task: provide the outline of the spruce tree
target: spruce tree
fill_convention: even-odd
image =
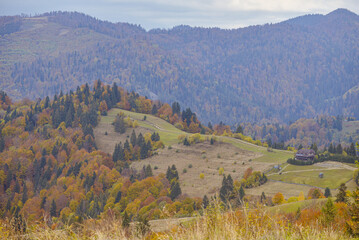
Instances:
[[[334,147],[332,143],[330,143],[330,145],[328,149],[329,153],[335,153]]]
[[[335,217],[336,211],[336,209],[331,198],[328,198],[328,199],[325,205],[322,209],[322,212],[324,216],[324,221],[327,223],[329,223],[333,221]]]
[[[338,144],[336,149],[336,153],[338,154],[342,154],[343,152],[343,150],[341,144]]]
[[[240,200],[243,200],[244,196],[245,196],[245,192],[243,186],[241,186],[239,192],[239,196]]]
[[[336,202],[342,202],[346,203],[347,202],[346,191],[347,187],[346,187],[345,183],[342,183],[339,188],[338,191],[339,189],[339,191],[336,196]]]
[[[205,210],[209,204],[209,200],[207,196],[205,194],[202,201],[202,205]]]
[[[57,212],[55,200],[53,199],[51,204],[50,211],[50,216],[55,217],[57,216],[57,214],[56,210]]]
[[[332,196],[331,193],[330,189],[327,187],[326,186],[324,196],[327,198]]]
[[[137,139],[135,131],[133,129],[130,139],[130,141],[133,147],[136,145],[137,141]]]
[[[348,151],[348,155],[352,156],[356,156],[356,151],[353,141],[350,146]],[[1,151],[1,146],[0,148],[0,153]]]
[[[115,204],[119,202],[120,201],[122,196],[122,192],[120,191],[119,190],[116,196],[114,204],[115,202]]]
[[[240,133],[243,134],[243,129],[241,125],[238,125],[237,130],[236,128],[236,133]]]
[[[262,192],[261,197],[261,203],[262,203],[266,201],[266,197],[264,192]]]
[[[125,210],[124,215],[122,221],[122,227],[124,228],[128,228],[130,225],[130,221],[131,221],[129,216]]]
[[[190,146],[190,144],[187,139],[187,136],[184,140],[183,144],[186,146]]]
[[[147,178],[148,177],[152,177],[153,175],[151,166],[148,164],[145,170],[145,177]]]
[[[0,135],[0,153],[4,151],[3,150],[5,149],[5,141],[3,137],[1,136],[1,132]]]
[[[26,181],[25,183],[24,181],[23,188],[22,203],[25,204],[25,203],[28,199],[28,190],[26,185]]]
[[[178,197],[180,195],[181,195],[182,192],[179,184],[177,180],[176,180],[172,182],[170,192],[170,197],[172,201]]]

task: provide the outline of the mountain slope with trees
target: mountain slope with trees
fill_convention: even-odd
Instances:
[[[134,90],[153,99],[160,99],[166,102],[179,101],[181,105],[190,106],[202,120],[217,122],[223,120],[228,123],[243,122],[264,122],[276,119],[282,122],[294,121],[301,117],[312,118],[319,114],[339,115],[359,117],[358,101],[359,97],[359,16],[347,10],[339,9],[326,15],[310,15],[288,20],[280,23],[229,30],[214,28],[194,28],[187,26],[180,26],[167,30],[155,29],[147,32],[139,26],[123,23],[112,23],[98,20],[80,13],[56,12],[48,13],[35,17],[0,17],[1,79],[0,86],[13,97],[18,98],[25,96],[31,98],[52,95],[60,90],[67,91],[87,82],[91,84],[99,78],[107,83],[116,82],[130,90]]]

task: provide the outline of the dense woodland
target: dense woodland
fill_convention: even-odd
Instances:
[[[213,211],[219,202],[221,209],[239,206],[246,202],[254,207],[260,204],[268,206],[307,199],[330,197],[330,190],[324,193],[318,188],[311,189],[306,198],[302,192],[298,197],[291,197],[286,201],[281,193],[277,193],[273,198],[266,196],[264,192],[259,198],[245,195],[245,189],[255,187],[266,183],[267,179],[265,175],[250,168],[246,170],[242,180],[233,180],[230,175],[224,175],[218,197],[191,198],[182,193],[179,183],[179,175],[175,165],[169,166],[166,173],[153,176],[151,165],[144,166],[140,172],[130,168],[130,163],[151,156],[156,149],[163,146],[158,133],[136,135],[136,124],[118,114],[113,124],[114,130],[120,133],[126,128],[133,128],[131,136],[124,144],[117,144],[112,156],[96,149],[93,133],[93,129],[97,124],[101,115],[106,115],[108,110],[114,107],[155,115],[194,135],[200,131],[209,134],[241,136],[246,137],[240,133],[232,133],[229,127],[222,123],[204,128],[190,108],[182,111],[178,102],[174,102],[172,106],[156,101],[152,101],[133,92],[127,92],[115,83],[111,86],[96,81],[92,90],[87,84],[65,94],[61,93],[52,99],[48,97],[37,101],[24,100],[13,103],[5,92],[0,92],[0,160],[0,220],[4,225],[0,232],[4,237],[31,232],[31,223],[46,223],[43,227],[50,226],[54,229],[66,229],[62,226],[86,222],[91,223],[91,219],[100,219],[104,221],[110,217],[121,220],[122,227],[127,229],[131,221],[138,220],[137,233],[145,236],[149,230],[148,219],[189,216]],[[335,205],[330,199],[322,210],[298,210],[294,219],[288,220],[295,224],[308,221],[308,217],[301,218],[301,214],[316,213],[309,219],[331,218],[321,223],[324,228],[333,222],[350,234],[357,234],[358,221],[350,219],[352,215],[357,213],[357,202],[349,203],[345,185],[340,188]],[[341,146],[331,146],[329,152],[339,153]],[[337,211],[340,213],[336,219],[333,213]]]
[[[34,30],[34,37],[43,33],[51,27],[60,32],[67,31],[66,35],[57,35],[51,31],[43,36],[57,43],[53,45],[44,45],[35,39],[29,48],[34,54],[26,55],[20,59],[13,59],[12,49],[22,47],[8,44],[20,42],[25,36],[21,29],[31,29],[31,19],[20,18],[21,27],[8,27],[18,25],[19,18],[13,18],[14,22],[2,18],[1,31],[8,33],[2,37],[3,71],[1,86],[12,96],[43,97],[64,91],[75,90],[76,86],[99,79],[107,83],[116,82],[130,90],[134,90],[153,99],[159,99],[165,102],[177,101],[183,105],[190,106],[199,117],[214,122],[224,121],[230,124],[241,122],[264,123],[276,119],[279,123],[295,121],[301,117],[311,118],[320,114],[359,117],[357,80],[359,76],[358,27],[359,17],[353,13],[340,9],[327,15],[305,16],[289,20],[281,23],[230,30],[223,30],[216,28],[194,28],[187,26],[180,26],[167,30],[154,29],[148,32],[135,25],[106,22],[78,13],[54,12],[36,16],[47,20],[36,20],[43,24],[43,28]],[[80,39],[90,33],[94,37],[85,41],[88,47]],[[55,47],[61,45],[61,52]]]
[[[340,143],[346,146],[359,141],[358,131],[354,131],[347,135],[338,137],[338,132],[342,131],[344,121],[350,121],[354,119],[348,118],[345,119],[341,116],[330,116],[320,115],[315,118],[309,119],[303,118],[299,119],[293,123],[289,124],[272,123],[262,124],[264,125],[246,123],[242,124],[238,124],[237,130],[245,135],[250,136],[255,139],[259,139],[263,142],[267,142],[269,146],[276,148],[285,149],[289,146],[293,146],[297,148],[301,146],[308,147],[315,143],[320,149],[329,148],[330,143]]]
[[[19,215],[30,221],[43,221],[51,223],[54,217],[64,222],[77,222],[89,218],[96,218],[110,210],[117,214],[126,215],[129,220],[144,218],[154,219],[163,217],[189,215],[201,208],[202,199],[193,199],[181,195],[176,167],[172,165],[171,172],[177,176],[165,175],[153,176],[151,165],[144,166],[142,171],[137,171],[129,167],[131,161],[147,158],[158,148],[164,147],[157,133],[142,136],[142,134],[137,135],[134,129],[129,141],[117,145],[112,156],[97,150],[92,129],[97,125],[100,115],[106,115],[108,110],[114,107],[121,107],[130,110],[148,113],[154,112],[164,117],[162,110],[169,106],[153,102],[135,93],[128,93],[116,85],[106,86],[97,81],[92,91],[87,84],[65,94],[55,95],[52,101],[49,97],[36,101],[25,100],[13,103],[6,93],[1,92],[0,151],[0,200],[1,217],[15,217],[20,225]],[[184,116],[183,126],[187,126],[187,115],[189,125],[198,120],[193,115],[189,116],[184,110],[176,124],[181,124]],[[169,210],[164,216],[160,209],[165,206]]]

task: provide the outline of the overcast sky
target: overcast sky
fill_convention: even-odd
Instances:
[[[234,28],[267,23],[274,23],[301,15],[315,13],[326,14],[338,8],[345,8],[358,14],[359,12],[359,0],[174,0],[64,0],[0,0],[0,15],[35,14],[58,10],[67,11],[78,11],[93,16],[102,20],[108,20],[112,22],[126,22],[138,24],[148,30],[154,28],[170,28],[181,24],[195,26],[229,28]]]

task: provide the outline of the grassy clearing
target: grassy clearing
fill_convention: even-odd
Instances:
[[[266,183],[258,187],[249,189],[245,189],[245,194],[260,196],[263,191],[266,195],[271,197],[275,195],[276,193],[281,192],[287,200],[290,197],[295,196],[299,196],[300,192],[303,192],[306,196],[309,190],[310,190],[311,186],[303,185],[295,185],[290,183],[273,181],[270,180]],[[333,195],[333,190],[332,193]]]
[[[178,143],[178,136],[183,134],[185,135],[189,133],[184,132],[162,119],[152,116],[153,115],[132,112],[120,109],[113,109],[108,112],[108,116],[101,117],[101,122],[111,124],[114,120],[117,114],[121,112],[133,119],[138,121],[139,126],[158,132],[162,141],[163,141],[165,145],[172,145]],[[145,115],[147,120],[143,120]]]
[[[320,166],[314,165],[300,166],[288,164],[288,165],[285,169],[284,171],[286,172],[289,171],[295,171],[310,170],[325,169],[325,168]]]
[[[147,114],[137,113],[120,109],[113,109],[108,112],[108,116],[101,117],[101,121],[109,124],[112,123],[117,114],[121,112],[133,119],[138,121],[139,125],[142,127],[158,132],[161,138],[165,145],[169,145],[178,144],[178,135],[191,135],[175,127],[171,124],[160,118]],[[241,149],[261,154],[262,156],[252,159],[259,162],[272,163],[276,164],[285,162],[288,158],[292,157],[293,153],[288,151],[283,151],[275,150],[272,152],[268,152],[267,148],[248,143],[237,139],[226,137],[217,137],[219,141],[232,144],[232,145]],[[206,135],[201,135],[204,139],[208,138],[208,139],[212,136]],[[143,120],[145,115],[147,120]]]
[[[281,181],[291,183],[304,184],[323,188],[328,187],[332,189],[338,188],[340,184],[349,181],[353,176],[353,171],[346,169],[324,169],[320,170],[307,171],[297,172],[284,172],[280,175],[273,175],[269,176],[269,179]],[[324,177],[319,179],[319,173],[324,173]]]

